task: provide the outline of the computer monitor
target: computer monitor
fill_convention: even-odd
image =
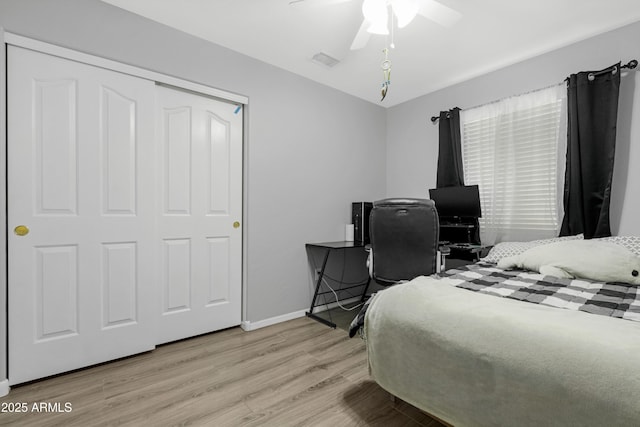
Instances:
[[[472,185],[468,186],[458,186],[429,189],[430,198],[434,201],[439,217],[444,217],[451,218],[455,217],[466,218],[477,218],[481,217],[481,208],[479,194],[479,189],[478,185]]]

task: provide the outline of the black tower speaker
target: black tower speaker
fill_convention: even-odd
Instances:
[[[352,202],[352,222],[354,226],[354,241],[359,243],[368,244],[370,243],[369,232],[369,219],[373,204],[370,202]]]

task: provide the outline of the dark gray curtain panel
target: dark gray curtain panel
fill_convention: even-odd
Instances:
[[[568,77],[568,132],[564,194],[564,217],[560,233],[561,236],[583,233],[585,238],[607,237],[611,235],[609,213],[616,138],[616,131],[620,78],[620,63],[601,71],[581,72]]]
[[[437,169],[437,188],[464,185],[463,168],[461,148],[460,119],[460,109],[456,107],[451,110],[440,112],[439,119],[439,149]]]

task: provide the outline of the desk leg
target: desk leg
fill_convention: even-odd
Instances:
[[[314,294],[309,311],[304,314],[313,319],[329,326],[336,329],[336,324],[314,314],[313,313],[313,309],[315,305],[322,282],[325,269],[331,249],[327,249],[324,257],[321,269],[318,274],[318,278],[316,282],[316,285]]]
[[[371,281],[371,277],[369,276],[363,293],[361,298],[361,302],[364,302],[366,298],[367,291]]]

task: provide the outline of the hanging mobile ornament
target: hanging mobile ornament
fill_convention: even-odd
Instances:
[[[382,63],[381,67],[383,71],[383,75],[384,79],[383,80],[381,93],[382,97],[381,101],[385,99],[390,83],[391,62],[388,58],[388,50],[386,47],[383,51],[385,55],[385,58]]]
[[[381,102],[385,99],[390,84],[391,62],[388,58],[389,49],[385,48],[383,51],[385,58],[381,64],[381,66],[383,73],[383,80],[381,93],[382,95]],[[391,35],[390,46],[393,50],[395,48],[394,37],[394,23],[393,16],[391,16]]]

